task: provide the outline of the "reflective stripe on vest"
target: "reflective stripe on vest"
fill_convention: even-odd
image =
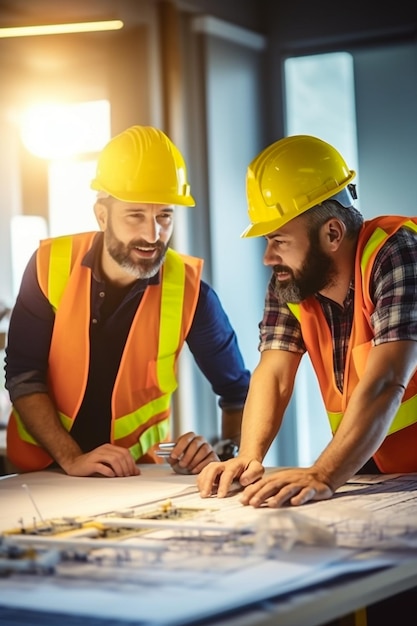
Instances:
[[[397,432],[417,422],[417,396],[413,396],[403,400],[388,430],[387,435]],[[360,264],[362,277],[368,269],[369,261],[374,253],[390,235],[378,225],[365,245],[362,254]],[[327,414],[332,433],[335,433],[341,422],[344,414],[343,412],[333,412],[326,409]],[[297,303],[286,303],[289,309],[301,325],[301,306]],[[401,226],[409,228],[417,233],[417,224],[411,220],[407,220]]]
[[[125,417],[115,421],[115,439],[122,438],[137,428],[138,421],[138,417],[142,422],[146,422],[152,416],[169,408],[171,397],[171,393],[154,401]],[[169,417],[162,421],[148,428],[139,438],[139,442],[129,448],[134,459],[137,460],[141,457],[155,444],[166,439],[169,433]],[[39,445],[35,439],[31,436],[25,428],[17,411],[13,408],[13,413],[15,418],[19,435],[22,440],[33,445]],[[72,423],[72,419],[60,412],[58,414],[62,425],[69,432]],[[118,428],[119,422],[126,420],[126,422]],[[132,430],[129,430],[129,423],[130,421]]]
[[[65,236],[52,239],[51,246],[50,261],[48,279],[48,298],[55,312],[60,302],[71,271],[72,245],[72,236]]]
[[[290,310],[296,318],[297,319],[300,324],[301,322],[301,314],[300,305],[295,303],[287,303],[287,305]]]
[[[14,407],[12,411],[16,420],[18,432],[21,439],[25,441],[34,445],[39,445],[35,439],[31,436],[25,428],[18,413]],[[67,417],[63,413],[57,412],[60,419],[61,423],[68,432],[72,423],[71,418]]]
[[[157,368],[158,383],[161,390],[172,390],[176,388],[177,384],[174,374],[174,358],[173,354],[177,349],[180,337],[182,317],[182,305],[184,293],[185,266],[179,255],[170,250],[167,254],[164,267],[164,278],[162,286],[162,295],[160,325],[160,331]],[[64,236],[52,240],[48,286],[48,297],[55,311],[58,307],[71,271],[72,236]],[[169,306],[172,315],[166,317],[164,313]],[[172,314],[173,310],[176,314],[174,318]],[[181,290],[177,287],[181,284]]]
[[[147,429],[139,438],[138,443],[130,447],[129,449],[134,459],[137,460],[141,458],[151,447],[167,438],[169,433],[169,420],[168,418],[163,421]]]
[[[157,288],[160,294],[160,302],[157,313],[159,338],[155,360],[155,376],[160,395],[126,415],[114,416],[112,421],[114,441],[130,437],[137,431],[138,443],[131,447],[135,459],[140,458],[151,446],[167,437],[169,433],[169,417],[171,397],[177,386],[177,381],[175,373],[176,359],[186,331],[191,323],[197,300],[202,261],[191,257],[187,257],[169,249],[164,262],[161,284]],[[53,308],[57,311],[71,273],[75,258],[80,264],[96,233],[90,233],[84,237],[69,235],[49,240],[49,257],[43,256],[43,263],[48,263],[47,272],[42,271],[40,283]],[[29,443],[37,444],[24,427],[16,411],[14,411],[18,432],[21,439]],[[59,416],[62,424],[68,432],[73,424],[73,418],[60,411]],[[188,313],[183,318],[186,280],[189,286],[187,291]],[[146,423],[152,418],[153,423],[147,428]]]
[[[164,278],[162,286],[162,296],[160,320],[159,345],[158,349],[157,370],[158,384],[161,391],[171,391],[178,386],[175,375],[175,353],[179,345],[182,322],[182,303],[184,299],[185,277],[185,267],[184,263],[179,256],[170,255],[169,262],[164,267]],[[168,317],[164,314],[166,310],[171,310],[170,323],[165,322]],[[181,291],[177,286],[181,285]],[[171,314],[175,311],[175,317]]]
[[[121,439],[129,435],[137,429],[141,425],[145,424],[149,419],[155,415],[166,412],[170,408],[171,392],[156,399],[124,416],[119,418],[114,421],[114,431],[115,439]],[[160,425],[158,424],[150,428],[155,428]]]
[[[387,435],[391,434],[409,426],[416,422],[417,408],[417,396],[413,396],[408,399],[403,401],[400,406],[390,427],[387,432]],[[341,422],[344,414],[341,412],[335,413],[327,412],[328,417],[332,433],[335,433]]]
[[[182,307],[184,296],[185,266],[180,256],[172,250],[168,250],[164,264],[157,363],[156,367],[158,387],[165,394],[125,416],[121,416],[114,420],[114,434],[115,440],[121,439],[129,435],[146,422],[152,417],[169,409],[171,395],[178,385],[175,374],[175,360],[181,333],[182,321]],[[52,241],[48,287],[52,298],[51,303],[57,310],[71,270],[70,264],[72,236],[58,238]],[[141,446],[143,454],[150,447],[146,445],[148,440],[155,444],[160,429],[157,424],[148,428],[149,434],[142,433],[143,444]],[[61,421],[68,430],[72,422],[68,417],[62,414]],[[170,315],[166,315],[166,310],[170,310]],[[163,430],[167,432],[167,425]]]
[[[369,239],[364,248],[361,259],[361,272],[363,276],[368,264],[369,260],[373,253],[383,241],[387,238],[387,234],[381,227],[377,227],[374,232]],[[406,221],[402,226],[409,228],[415,232],[417,232],[417,224],[411,221]]]

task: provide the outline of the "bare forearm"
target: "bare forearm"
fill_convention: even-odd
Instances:
[[[224,462],[210,463],[200,473],[197,483],[202,497],[210,497],[215,489],[219,497],[225,497],[228,493],[233,480],[238,480],[243,487],[260,480],[264,472],[263,460],[270,446],[280,427],[285,410],[292,393],[294,380],[301,355],[277,350],[264,351],[259,362],[252,375],[248,394],[243,411],[241,443],[238,456]]]
[[[291,394],[292,387],[288,388],[282,387],[273,375],[266,375],[262,368],[257,368],[253,374],[249,391],[243,413],[240,454],[262,461],[280,428],[285,410]]]
[[[334,489],[340,486],[361,468],[378,449],[386,436],[391,423],[399,408],[406,388],[417,367],[417,341],[397,341],[384,343],[372,348],[368,356],[366,368],[350,399],[342,421],[333,439],[315,463],[314,468],[323,481]]]
[[[279,429],[282,421],[282,414],[274,413],[271,410],[271,406],[267,407],[258,402],[253,405],[250,403],[246,406],[242,423],[242,431],[240,449],[239,453],[243,456],[247,456],[262,462],[267,452]]]
[[[67,464],[82,453],[78,445],[62,425],[55,408],[51,400],[47,394],[41,393],[35,393],[18,398],[14,404],[25,426],[34,439],[43,447],[64,470]]]
[[[399,407],[404,389],[400,386],[392,385],[377,394],[371,393],[361,393],[358,388],[352,397],[345,415],[339,427],[332,440],[317,460],[314,466],[324,478],[325,482],[335,489],[342,485],[363,466],[381,445],[387,433],[389,426]]]

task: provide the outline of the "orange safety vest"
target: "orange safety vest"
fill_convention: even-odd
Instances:
[[[203,260],[180,254],[169,248],[162,267],[160,284],[148,286],[133,319],[121,359],[113,390],[111,404],[112,416],[110,442],[128,448],[136,461],[159,461],[152,451],[155,446],[169,437],[169,420],[172,394],[177,387],[176,371],[177,359],[191,326],[197,304]],[[49,355],[48,374],[48,389],[57,409],[62,425],[70,431],[82,402],[88,378],[91,275],[91,269],[81,264],[97,233],[91,232],[54,238],[42,241],[37,253],[37,271],[40,287],[55,311],[55,319]],[[17,412],[14,408],[8,424],[7,448],[9,460],[23,471],[42,470],[54,461],[37,443],[26,430]]]
[[[331,333],[320,304],[315,297],[298,304],[287,303],[290,309],[300,322],[304,341],[317,377],[332,432],[335,433],[342,419],[352,393],[364,371],[373,336],[373,332],[370,320],[374,307],[369,293],[372,270],[376,255],[388,238],[403,226],[417,233],[417,217],[383,216],[365,222],[359,236],[356,254],[355,271],[354,317],[346,360],[343,394],[337,387],[333,370],[329,372],[329,364],[333,363],[333,349]],[[384,441],[373,457],[380,470],[385,473],[410,472],[417,472],[417,372],[405,391],[401,405],[394,418]]]

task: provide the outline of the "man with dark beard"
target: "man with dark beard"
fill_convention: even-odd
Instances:
[[[245,367],[235,334],[214,290],[201,279],[202,260],[176,252],[170,246],[176,205],[194,207],[182,154],[163,132],[151,127],[133,126],[111,140],[100,154],[92,187],[98,192],[94,210],[100,231],[63,236],[42,241],[26,268],[10,322],[6,355],[6,384],[13,406],[7,433],[7,455],[10,463],[19,471],[34,471],[57,465],[70,475],[83,476],[98,474],[109,477],[139,475],[138,463],[159,462],[157,446],[171,438],[170,410],[172,395],[177,386],[176,374],[177,360],[185,341],[204,375],[209,381],[222,409],[222,438],[238,444],[242,411],[249,384],[249,372]],[[204,437],[188,432],[178,437],[168,459],[176,471],[197,473],[209,462],[219,458]]]
[[[247,195],[250,224],[242,237],[264,236],[266,240],[264,263],[273,270],[266,297],[264,314],[260,327],[260,362],[253,372],[243,416],[240,451],[237,458],[208,464],[197,477],[201,497],[226,495],[234,479],[245,488],[240,500],[244,505],[278,507],[331,498],[336,490],[357,472],[405,473],[417,470],[417,217],[383,216],[366,221],[353,204],[357,196],[352,181],[355,175],[335,148],[316,137],[300,135],[281,139],[263,150],[250,164],[247,173]],[[317,377],[333,435],[330,442],[310,468],[282,468],[264,476],[263,459],[280,428],[284,413],[292,394],[295,377],[302,355],[308,352]]]

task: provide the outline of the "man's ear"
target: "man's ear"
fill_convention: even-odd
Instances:
[[[99,227],[101,231],[105,231],[107,223],[107,214],[108,208],[102,203],[98,200],[95,204],[94,207],[94,211],[97,222]]]
[[[346,232],[346,228],[343,222],[336,218],[332,218],[325,223],[322,228],[322,244],[330,251],[334,251],[338,249],[342,242],[344,238]]]

